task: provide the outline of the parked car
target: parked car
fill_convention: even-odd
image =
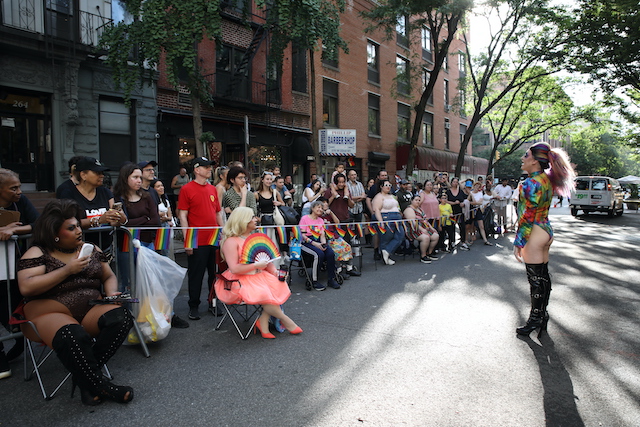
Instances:
[[[606,212],[610,217],[622,215],[624,210],[623,199],[624,194],[621,186],[616,179],[600,176],[580,176],[575,179],[575,187],[571,194],[570,204],[571,214],[577,217],[578,211],[582,210],[584,214],[588,214],[592,212]]]

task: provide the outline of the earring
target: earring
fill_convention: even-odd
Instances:
[[[55,242],[59,242],[60,238],[59,240],[59,237],[55,237],[54,240]]]

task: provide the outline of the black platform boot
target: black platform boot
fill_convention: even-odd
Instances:
[[[133,399],[133,388],[114,385],[104,379],[101,374],[99,365],[94,355],[91,338],[81,325],[71,324],[64,326],[58,330],[52,341],[52,346],[59,359],[72,375],[73,384],[72,397],[76,386],[80,387],[82,403],[92,406],[99,404],[105,398],[123,403],[127,403]]]
[[[93,346],[93,353],[99,366],[103,365],[113,356],[127,336],[133,325],[133,318],[128,308],[118,307],[107,312],[98,319],[98,327],[100,331]]]
[[[529,318],[524,326],[517,328],[516,331],[519,335],[528,335],[536,329],[540,328],[540,335],[546,327],[547,320],[545,312],[545,299],[548,303],[548,297],[546,289],[546,282],[544,275],[545,264],[526,264],[526,270],[528,279],[530,286],[531,308]]]

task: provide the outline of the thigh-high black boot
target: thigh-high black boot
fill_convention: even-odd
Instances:
[[[131,401],[133,397],[133,388],[114,385],[104,379],[101,374],[100,367],[94,355],[91,338],[81,325],[70,324],[64,326],[57,331],[52,341],[52,346],[61,362],[72,374],[74,391],[76,384],[81,390],[82,403],[93,406],[101,403],[101,399],[105,398],[124,403]]]
[[[103,314],[98,320],[98,327],[100,331],[93,346],[93,353],[99,366],[104,365],[115,353],[127,336],[133,325],[133,318],[129,310],[124,307],[118,307]]]
[[[540,335],[546,327],[547,319],[545,312],[546,306],[544,301],[548,302],[548,294],[546,288],[547,283],[544,277],[545,264],[526,264],[526,270],[528,279],[530,286],[531,308],[529,318],[524,326],[517,328],[516,332],[521,335],[528,335],[536,329],[540,328]]]

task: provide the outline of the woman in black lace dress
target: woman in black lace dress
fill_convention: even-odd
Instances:
[[[84,243],[79,219],[82,213],[80,206],[72,200],[56,200],[48,204],[34,226],[34,245],[23,255],[18,265],[18,280],[21,293],[25,298],[24,317],[35,324],[44,343],[54,349],[61,362],[72,374],[74,386],[79,386],[83,403],[96,406],[103,398],[125,403],[133,399],[133,388],[115,385],[105,380],[101,373],[101,366],[113,356],[127,335],[134,321],[129,311],[118,305],[90,305],[90,301],[118,294],[116,277],[109,266],[103,253],[96,246],[90,256],[79,257],[79,251]]]

